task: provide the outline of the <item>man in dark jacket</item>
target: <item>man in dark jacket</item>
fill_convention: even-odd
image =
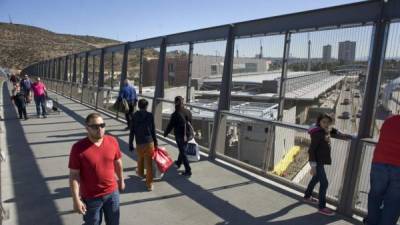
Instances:
[[[181,173],[181,175],[188,176],[192,176],[191,168],[189,162],[185,153],[185,150],[187,143],[194,135],[190,127],[189,122],[191,125],[192,119],[192,115],[190,111],[184,108],[183,99],[181,96],[175,97],[175,112],[171,114],[171,117],[168,125],[164,133],[164,138],[174,129],[175,139],[179,150],[179,154],[178,159],[175,163],[178,168],[180,167],[183,162],[185,168],[185,172]]]
[[[146,185],[149,191],[153,191],[153,175],[152,158],[154,150],[158,145],[156,135],[154,122],[154,118],[152,113],[146,111],[148,104],[147,100],[141,98],[138,103],[139,111],[135,112],[132,118],[130,130],[129,141],[129,149],[134,152],[133,141],[136,136],[136,144],[138,156],[138,161],[137,172],[139,176],[144,177],[144,164],[146,167]]]
[[[17,106],[19,117],[20,120],[21,118],[22,120],[23,116],[26,121],[28,119],[26,109],[26,99],[25,95],[23,91],[21,91],[20,86],[19,84],[16,84],[12,92],[12,99],[14,103]]]
[[[22,91],[25,95],[27,104],[28,103],[30,103],[31,98],[30,91],[32,86],[32,82],[29,77],[30,76],[26,75],[23,77],[25,78],[20,81],[21,92]]]
[[[120,92],[119,91],[119,96],[118,98],[121,102],[124,98],[127,102],[129,107],[129,111],[125,113],[127,124],[126,130],[129,130],[131,126],[130,122],[132,118],[134,110],[137,100],[137,95],[136,90],[133,85],[130,84],[128,79],[124,79],[124,84]]]

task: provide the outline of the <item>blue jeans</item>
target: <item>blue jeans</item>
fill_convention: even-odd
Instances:
[[[314,175],[309,183],[305,193],[304,197],[307,198],[311,197],[315,186],[318,182],[320,183],[319,190],[319,208],[321,209],[326,207],[326,195],[329,183],[326,174],[324,167],[324,165],[317,165],[316,168],[316,175]]]
[[[100,225],[102,222],[102,217],[104,212],[104,214],[106,225],[119,225],[120,214],[119,207],[119,193],[120,192],[116,191],[112,193],[99,198],[89,199],[83,200],[86,205],[87,211],[83,217],[84,225]]]
[[[368,197],[368,213],[366,221],[368,225],[395,225],[399,219],[400,213],[400,167],[393,166],[387,164],[373,163],[371,168],[370,179],[370,184],[371,188]]]
[[[46,108],[45,99],[45,95],[41,95],[43,96],[35,96],[34,99],[36,107],[37,115],[40,116],[41,112],[41,108],[42,110],[42,115],[45,116],[46,114]]]

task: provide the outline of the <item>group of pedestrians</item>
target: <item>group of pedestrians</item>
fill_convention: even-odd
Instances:
[[[364,224],[369,225],[396,225],[400,215],[400,135],[400,115],[394,115],[385,120],[380,131],[379,139],[374,152],[373,157],[370,174],[370,190],[368,196],[368,214],[364,220]],[[328,187],[328,179],[325,170],[325,166],[332,164],[331,155],[331,137],[342,139],[349,139],[352,135],[343,134],[336,129],[331,127],[334,118],[327,114],[322,114],[316,119],[316,124],[309,129],[309,133],[311,137],[311,142],[309,148],[309,161],[311,168],[310,172],[312,177],[304,194],[304,201],[313,204],[317,204],[319,213],[330,216],[335,214],[332,210],[326,207],[326,195]],[[313,188],[319,183],[319,187],[318,200],[312,197]]]
[[[26,75],[19,81],[16,75],[12,74],[9,80],[13,83],[12,96],[12,102],[16,105],[20,119],[28,119],[26,108],[27,104],[31,103],[32,97],[32,92],[36,107],[36,111],[38,119],[39,117],[47,118],[46,105],[47,92],[45,84],[41,81],[40,77],[37,77],[35,82],[32,82],[28,75]]]
[[[119,224],[119,191],[123,191],[125,187],[121,157],[121,152],[117,140],[113,137],[105,134],[105,124],[100,114],[92,113],[86,119],[87,137],[74,144],[71,151],[69,164],[70,172],[70,182],[75,210],[82,214],[86,225],[96,225],[101,224],[103,213],[107,225],[114,225]],[[372,225],[395,225],[400,215],[400,142],[399,135],[400,126],[400,115],[395,115],[385,121],[380,132],[380,137],[374,153],[371,172],[371,187],[368,197],[368,214],[365,220],[365,224]],[[346,139],[352,139],[351,135],[345,134],[332,127],[333,117],[327,114],[321,114],[316,120],[315,125],[311,126],[309,130],[311,141],[308,152],[309,156],[310,172],[312,177],[304,194],[304,202],[318,205],[318,212],[329,216],[335,213],[327,207],[326,195],[329,184],[325,170],[325,166],[332,164],[331,153],[331,138]],[[137,151],[137,175],[146,179],[145,184],[148,191],[153,191],[153,154],[158,145],[153,113],[147,111],[149,103],[144,99],[137,100],[136,90],[126,80],[118,98],[124,98],[131,103],[132,112],[128,111],[126,117],[129,130],[129,151]],[[180,174],[187,177],[193,175],[185,150],[187,143],[194,135],[191,131],[192,113],[184,107],[184,100],[180,95],[174,98],[175,109],[164,132],[164,138],[174,129],[175,139],[179,152],[178,158],[174,163],[178,169],[183,163],[185,170]],[[313,190],[319,182],[319,193],[317,199],[312,197]],[[135,112],[136,101],[139,109]],[[133,146],[136,141],[136,148]]]
[[[78,213],[83,214],[84,225],[100,225],[103,219],[103,213],[107,225],[118,225],[120,216],[119,205],[119,192],[124,190],[125,186],[121,156],[121,151],[118,142],[114,137],[105,134],[105,129],[106,125],[100,114],[96,113],[90,113],[85,120],[86,126],[87,136],[73,145],[70,154],[69,162],[70,176],[70,185],[74,208]],[[148,191],[154,190],[153,181],[153,154],[158,145],[153,113],[147,111],[149,103],[146,99],[137,100],[137,96],[135,88],[126,79],[120,93],[118,98],[128,100],[130,109],[126,114],[127,121],[127,125],[129,129],[129,150],[137,152],[137,168],[136,172],[139,177],[145,178],[145,184]],[[169,124],[163,135],[167,136],[173,129],[180,154],[174,164],[179,168],[183,164],[186,170],[180,174],[187,177],[192,175],[191,169],[187,158],[184,151],[192,132],[187,133],[187,125],[191,122],[192,116],[189,110],[184,108],[183,99],[180,95],[175,98],[175,111],[171,116]],[[137,102],[139,110],[134,111]],[[136,149],[133,142],[136,141]]]

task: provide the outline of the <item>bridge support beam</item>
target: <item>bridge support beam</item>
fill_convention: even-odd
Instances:
[[[384,20],[380,20],[375,22],[373,30],[372,43],[370,47],[370,61],[368,67],[368,72],[362,108],[362,113],[359,124],[360,124],[357,138],[352,142],[347,161],[346,161],[343,185],[338,208],[339,212],[348,216],[352,216],[355,199],[359,181],[358,179],[363,161],[364,149],[363,150],[364,144],[360,139],[371,137],[373,134],[373,130],[372,126],[374,121],[376,106],[380,84],[380,80],[384,61],[388,35],[389,26],[389,22]],[[385,4],[382,0],[382,13],[384,10]]]
[[[234,31],[235,28],[232,24],[228,30],[226,48],[224,63],[222,79],[222,85],[220,90],[220,94],[217,111],[215,115],[211,146],[209,156],[210,159],[214,159],[218,152],[224,152],[225,148],[226,130],[226,116],[222,115],[221,111],[226,110],[230,110],[231,95],[232,85],[232,74],[234,51],[234,44],[235,40]]]

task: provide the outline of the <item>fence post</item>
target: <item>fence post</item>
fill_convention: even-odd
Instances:
[[[158,101],[157,98],[163,98],[164,96],[164,69],[165,65],[166,49],[166,40],[167,39],[163,38],[160,46],[160,50],[158,64],[156,83],[156,87],[154,97],[152,109],[152,111],[154,115],[155,124],[156,128],[161,130],[162,128],[162,102]]]
[[[99,66],[99,76],[97,86],[96,103],[96,108],[97,110],[98,106],[100,100],[103,106],[104,103],[104,94],[103,90],[104,84],[104,59],[105,51],[103,47],[101,50]],[[100,96],[102,97],[99,97]]]
[[[88,63],[89,53],[87,52],[85,52],[84,66],[84,70],[82,82],[82,87],[81,104],[83,101],[83,96],[85,95],[85,91],[87,91],[84,89],[89,88],[84,86],[88,86]]]
[[[193,42],[190,42],[189,45],[188,66],[188,71],[187,86],[186,99],[186,103],[189,103],[191,100],[192,96],[191,89],[192,73],[193,55]]]
[[[372,127],[375,116],[376,105],[380,83],[381,74],[384,61],[388,35],[389,21],[380,20],[375,22],[372,35],[372,40],[370,48],[370,61],[368,67],[368,71],[364,96],[362,107],[362,113],[359,124],[358,136],[353,142],[349,151],[348,158],[346,164],[343,183],[343,187],[340,197],[338,211],[343,214],[348,216],[352,216],[353,212],[354,201],[358,187],[358,177],[361,170],[363,159],[363,143],[360,139],[371,137],[373,131]],[[382,13],[385,4],[382,0]]]
[[[212,139],[209,156],[210,159],[215,159],[218,150],[224,150],[225,146],[226,132],[226,117],[222,117],[221,111],[230,109],[231,94],[232,86],[232,74],[234,51],[234,44],[235,40],[234,31],[234,26],[230,25],[228,30],[226,48],[223,71],[222,80],[222,85],[220,90],[220,94],[217,111],[215,115],[214,122]]]

